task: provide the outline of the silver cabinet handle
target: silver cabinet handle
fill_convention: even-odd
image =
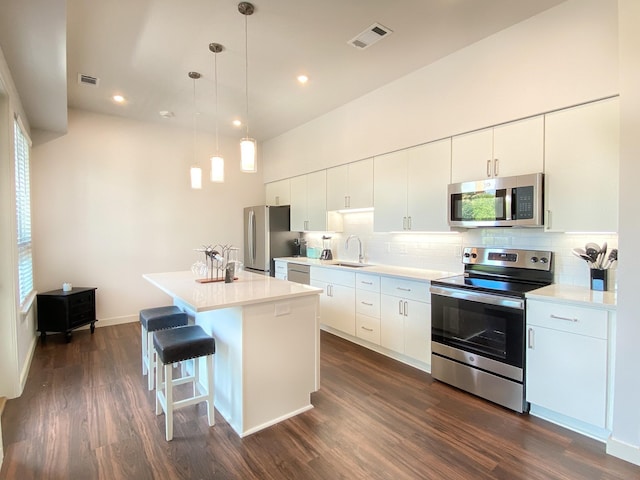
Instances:
[[[535,332],[533,328],[529,328],[528,331],[528,347],[529,349],[533,349],[534,347],[534,332]]]
[[[361,326],[361,330],[362,329],[369,332],[373,332],[373,329],[367,328],[363,326]]]
[[[407,216],[403,217],[403,230],[407,230],[407,217],[405,217]]]
[[[580,321],[576,318],[565,317],[554,315],[555,314],[550,314],[550,318],[555,319],[567,321],[572,322],[577,322]]]
[[[491,177],[491,159],[487,160],[486,171],[487,177]]]
[[[406,301],[404,301],[404,315],[405,317],[408,316],[408,302]]]
[[[409,292],[412,290],[409,288],[399,287],[395,287],[399,290],[407,292]]]
[[[403,308],[403,303],[404,303],[401,299],[399,302],[399,313],[400,315],[404,315]]]
[[[499,174],[499,159],[495,158],[497,159],[494,159],[494,176],[498,176]]]
[[[550,230],[551,228],[551,210],[546,210],[546,215],[545,230]]]
[[[361,304],[368,306],[373,306],[373,304],[371,303],[366,302],[362,301],[361,300]]]
[[[412,218],[410,215],[408,218],[408,228],[406,229],[411,230],[412,228]]]
[[[361,281],[362,284],[369,285],[373,285],[373,282],[365,281]]]

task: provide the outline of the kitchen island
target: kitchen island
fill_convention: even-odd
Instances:
[[[179,306],[199,325],[216,339],[215,368],[215,407],[241,438],[312,408],[310,394],[319,389],[320,380],[319,307],[319,296],[321,289],[242,271],[234,282],[198,283],[191,272],[173,272],[146,274],[142,277],[170,296],[174,305]]]

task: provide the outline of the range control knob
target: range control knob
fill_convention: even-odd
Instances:
[[[468,252],[465,252],[464,255],[465,258],[468,258],[472,255]]]
[[[477,257],[477,252],[476,254],[475,252],[471,254],[471,257],[474,259],[478,258]]]
[[[539,259],[537,258],[539,257],[534,256],[530,258],[531,263],[537,263]]]
[[[547,264],[549,261],[550,260],[546,257],[542,257],[541,256],[540,261],[543,264]]]

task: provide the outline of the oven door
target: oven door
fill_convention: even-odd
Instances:
[[[461,289],[438,286],[431,286],[432,335],[433,353],[444,352],[465,352],[487,359],[485,369],[492,371],[491,365],[508,365],[515,368],[520,378],[524,367],[525,320],[524,299],[508,297]],[[482,362],[474,361],[475,365],[482,368]],[[439,350],[439,345],[446,347]],[[455,358],[455,353],[449,355]],[[453,358],[459,361],[465,359]]]

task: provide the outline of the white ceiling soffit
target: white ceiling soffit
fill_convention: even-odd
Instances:
[[[565,0],[461,0],[254,0],[255,13],[247,18],[238,12],[236,0],[111,0],[107,1],[75,0],[66,3],[67,32],[64,36],[65,0],[2,0],[0,7],[0,41],[33,127],[57,130],[62,125],[60,107],[68,99],[69,107],[192,129],[193,85],[186,72],[197,71],[203,75],[197,83],[198,128],[203,131],[215,131],[213,57],[207,46],[214,41],[226,49],[218,55],[219,134],[237,137],[241,132],[230,124],[232,119],[245,119],[245,18],[248,24],[249,127],[251,136],[261,141],[277,136],[475,42],[556,5]],[[347,40],[377,24],[394,31],[369,48],[353,48]],[[77,81],[79,73],[100,79],[96,88]],[[307,74],[310,80],[302,86],[295,79],[299,74]],[[110,98],[117,93],[127,100],[118,106]],[[61,85],[66,77],[66,95]]]
[[[67,67],[66,44],[66,0],[3,0],[0,4],[0,46],[8,65],[31,129],[37,129],[61,134],[67,132]]]

